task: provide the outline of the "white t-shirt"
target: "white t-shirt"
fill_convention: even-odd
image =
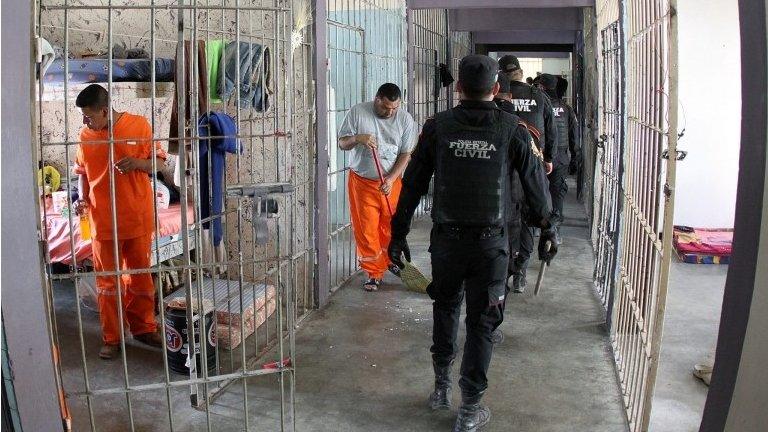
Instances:
[[[392,169],[399,154],[411,152],[416,143],[417,137],[416,125],[411,115],[401,108],[396,111],[395,115],[387,119],[380,118],[376,115],[373,102],[372,101],[354,105],[345,117],[338,134],[339,138],[361,134],[369,134],[374,136],[378,145],[377,150],[385,176]],[[378,179],[378,172],[370,149],[366,146],[358,144],[350,150],[349,166],[356,174],[369,179]]]

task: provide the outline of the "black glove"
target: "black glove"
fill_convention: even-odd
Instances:
[[[580,168],[581,164],[580,155],[579,156],[575,156],[571,158],[569,166],[569,174],[572,175],[577,174]]]
[[[538,252],[539,260],[544,261],[549,265],[552,259],[554,258],[558,251],[558,246],[556,241],[556,237],[554,229],[542,229],[538,246]]]
[[[398,238],[392,238],[389,244],[388,250],[388,254],[390,261],[396,265],[402,270],[405,266],[402,260],[403,254],[408,262],[411,262],[411,257],[409,247],[405,238],[400,239]]]

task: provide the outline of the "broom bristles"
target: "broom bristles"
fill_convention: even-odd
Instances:
[[[405,267],[400,272],[400,277],[404,285],[410,290],[425,293],[430,282],[430,280],[423,275],[411,262],[404,261]]]
[[[293,20],[294,18],[293,27],[293,31],[296,32],[300,31],[312,23],[312,3],[308,0],[292,0]]]

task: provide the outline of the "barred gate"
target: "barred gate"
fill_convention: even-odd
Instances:
[[[469,32],[455,32],[450,29],[447,9],[419,9],[410,11],[411,36],[412,40],[409,46],[410,67],[410,90],[408,96],[408,108],[420,131],[426,120],[458,103],[458,98],[454,83],[444,87],[441,77],[441,67],[456,80],[459,60],[472,51],[471,38]],[[430,190],[423,198],[416,212],[416,216],[425,216],[432,208],[432,185]]]
[[[601,83],[601,133],[597,146],[597,177],[599,182],[596,186],[596,223],[593,227],[593,238],[595,242],[595,267],[593,277],[597,293],[604,308],[608,308],[611,287],[614,283],[614,276],[616,268],[618,231],[620,214],[619,199],[619,187],[621,171],[623,112],[623,88],[621,56],[622,43],[619,22],[615,21],[601,31],[602,76]]]
[[[671,255],[677,136],[677,28],[675,0],[604,0],[597,5],[598,30],[601,34],[603,52],[600,59],[602,77],[609,77],[615,67],[613,42],[618,36],[620,48],[625,52],[625,67],[621,77],[626,91],[624,112],[626,121],[618,150],[620,173],[618,177],[618,211],[615,207],[595,206],[597,228],[602,230],[602,245],[598,240],[598,249],[603,255],[613,247],[618,252],[615,283],[604,285],[612,295],[611,341],[615,358],[617,373],[631,430],[644,432],[648,429],[661,343]],[[601,122],[603,134],[610,140],[608,133],[615,132],[615,118],[609,119],[604,117]],[[603,186],[600,191],[603,201],[609,200],[610,180],[600,180]],[[610,115],[613,98],[604,99],[603,112]],[[611,83],[604,79],[603,95],[610,95],[614,90]],[[614,164],[606,140],[603,158]],[[605,235],[618,228],[619,233],[612,244]],[[609,279],[610,267],[606,266],[599,274]],[[614,225],[618,213],[619,223]]]
[[[386,82],[392,82],[406,88],[406,35],[405,2],[401,0],[327,0],[328,88],[328,156],[329,160],[328,179],[328,230],[330,278],[328,285],[333,292],[346,282],[359,268],[351,224],[347,186],[349,173],[348,162],[348,153],[338,149],[337,134],[346,114],[355,104],[372,100],[379,86]]]
[[[41,65],[35,91],[35,120],[39,167],[51,166],[61,173],[60,185],[41,175],[41,231],[48,248],[46,286],[65,424],[76,430],[218,430],[224,428],[294,430],[295,326],[314,307],[312,217],[314,193],[311,70],[312,43],[306,27],[309,13],[300,2],[264,0],[165,2],[148,1],[113,4],[111,0],[38,0],[36,6],[36,34],[51,43],[51,63],[44,74]],[[90,83],[100,83],[110,93],[109,108],[141,115],[150,122],[154,227],[150,268],[122,268],[118,241],[108,241],[115,253],[114,271],[94,271],[87,222],[72,213],[78,180],[70,174],[77,146],[107,146],[108,166],[116,164],[114,124],[110,122],[106,141],[81,143],[77,134],[83,118],[74,105],[76,95]],[[165,334],[161,350],[149,350],[130,340],[122,305],[127,281],[140,273],[154,278],[158,326]],[[95,277],[115,278],[121,339],[119,358],[110,363],[97,358],[100,336]],[[228,138],[234,143],[228,154],[207,140],[213,130],[197,121],[210,110],[231,116],[237,129],[211,139]],[[110,192],[109,208],[121,208],[114,184],[118,171],[108,169]],[[217,97],[220,76],[226,76],[235,90],[231,97]],[[178,185],[180,201],[169,206],[159,174],[172,190]],[[118,220],[126,216],[111,211],[111,237],[117,238]],[[167,149],[176,154],[163,163],[154,158]],[[221,189],[214,191],[211,179],[221,173]],[[169,303],[176,303],[178,319],[171,321]],[[214,163],[214,149],[225,154]],[[222,72],[215,75],[211,68],[217,62]],[[221,46],[220,54],[213,54],[212,44]],[[226,59],[233,60],[234,69],[227,69]]]

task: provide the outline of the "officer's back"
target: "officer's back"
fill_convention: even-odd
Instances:
[[[557,150],[556,135],[556,128],[552,114],[552,107],[550,98],[538,88],[522,81],[523,73],[518,58],[512,55],[506,55],[499,59],[500,72],[509,78],[510,82],[509,92],[511,96],[510,102],[514,109],[514,113],[531,126],[535,128],[540,136],[538,143],[546,163],[552,163]]]
[[[430,244],[433,280],[427,291],[433,302],[433,344],[431,348],[436,387],[429,398],[429,406],[434,410],[450,408],[451,366],[457,354],[456,341],[462,302],[466,299],[466,339],[459,383],[462,401],[454,432],[473,432],[490,420],[490,411],[479,403],[488,386],[487,373],[493,349],[491,334],[503,321],[506,276],[509,253],[506,224],[506,211],[511,202],[507,194],[511,173],[518,172],[534,224],[548,229],[550,209],[541,163],[532,150],[532,138],[516,117],[499,109],[492,98],[498,91],[496,62],[489,57],[472,55],[464,58],[460,63],[458,89],[463,98],[459,106],[440,113],[426,122],[405,174],[398,208],[392,222],[392,238],[388,251],[391,261],[403,268],[402,257],[410,258],[406,237],[413,214],[434,173],[433,229]],[[542,259],[548,260],[557,252],[541,250]],[[541,237],[545,241],[550,237],[544,232]]]

